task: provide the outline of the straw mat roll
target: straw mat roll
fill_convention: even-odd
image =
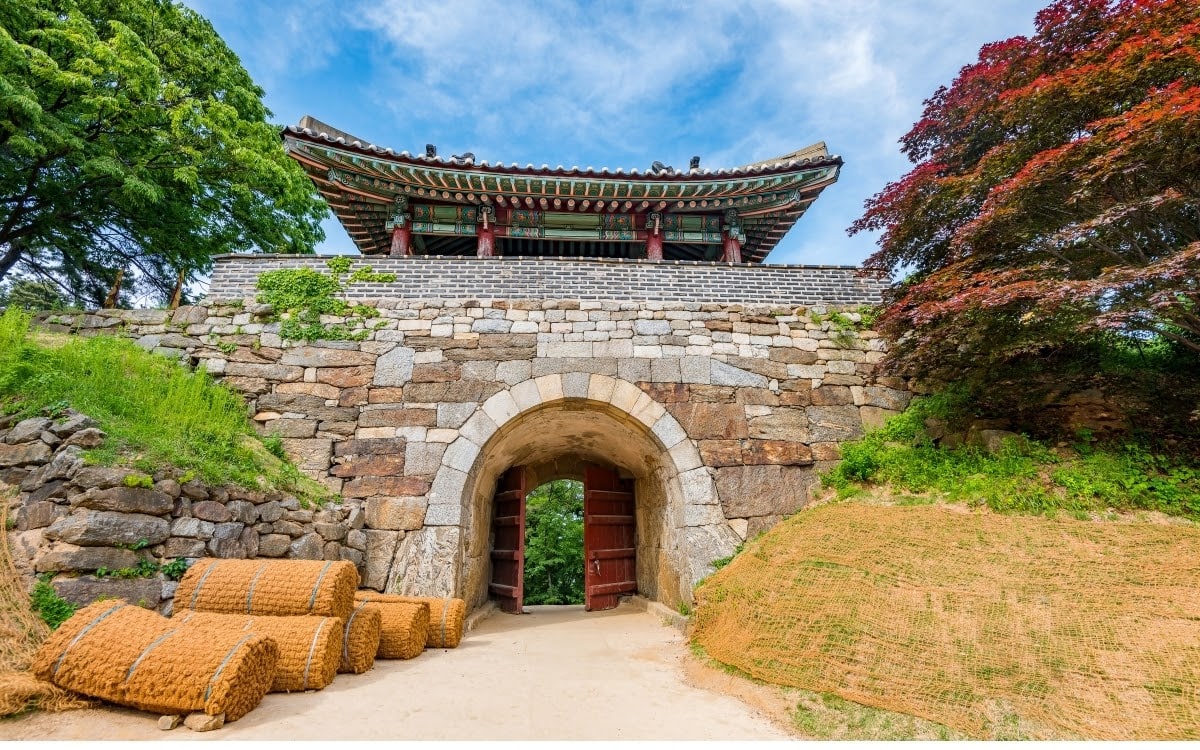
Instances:
[[[358,583],[358,573],[353,564],[347,561],[203,559],[196,562],[183,577],[176,592],[175,605],[177,612],[185,609],[232,614],[285,616],[310,615],[337,617],[346,622],[353,608],[353,595]]]
[[[279,651],[276,674],[270,692],[286,692],[323,689],[334,680],[342,657],[342,622],[337,618],[314,616],[252,616],[191,611],[185,610],[176,614],[172,621],[190,625],[269,636],[276,641]]]
[[[429,609],[429,623],[424,635],[424,646],[434,648],[455,648],[462,639],[465,617],[465,602],[460,599],[452,599],[411,597],[388,594],[381,594],[371,591],[360,591],[355,594],[358,600],[368,600],[376,604],[392,606],[405,605],[426,605]],[[385,610],[384,632],[386,640],[389,627]],[[408,610],[396,610],[402,612]]]
[[[152,611],[107,599],[82,608],[49,637],[38,650],[31,669],[37,677],[63,688],[122,705],[163,714],[175,714],[201,711],[210,715],[225,714],[227,722],[236,720],[256,707],[273,682],[279,651],[275,641],[267,636],[239,631],[174,623]]]
[[[357,602],[344,630],[342,658],[338,672],[360,674],[372,669],[378,651],[381,638],[382,612],[378,606],[365,602]]]

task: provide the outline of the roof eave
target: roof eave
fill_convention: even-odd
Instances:
[[[741,167],[713,170],[683,171],[671,173],[653,173],[622,169],[566,167],[504,165],[458,159],[448,159],[410,154],[376,146],[339,131],[337,136],[290,124],[283,129],[281,136],[285,141],[289,138],[323,146],[333,146],[352,153],[402,164],[481,172],[506,175],[543,175],[621,178],[628,181],[667,182],[707,180],[768,176],[798,170],[834,166],[841,167],[844,163],[840,156],[828,154],[785,161],[768,160]]]

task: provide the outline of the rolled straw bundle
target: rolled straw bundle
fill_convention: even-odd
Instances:
[[[257,706],[273,682],[279,651],[273,638],[253,633],[175,623],[154,612],[122,602],[100,601],[80,610],[49,637],[38,650],[31,669],[37,677],[63,688],[133,708],[164,714],[176,714],[200,711],[210,715],[225,714],[226,721],[235,721]]]
[[[371,592],[365,592],[376,598],[372,601],[384,601],[405,603],[426,603],[430,610],[429,628],[425,646],[431,648],[455,648],[461,641],[464,632],[466,605],[464,600],[456,598],[424,597],[411,597],[387,594],[375,594]],[[364,594],[361,590],[356,596]]]
[[[353,564],[347,561],[201,559],[191,567],[180,582],[175,598],[176,612],[185,609],[232,614],[284,616],[316,615],[348,619],[354,604],[353,594],[358,584],[358,574]]]
[[[344,630],[342,657],[338,672],[360,674],[372,669],[381,639],[382,612],[378,606],[365,602],[357,602]]]
[[[378,593],[367,591],[358,591],[355,597],[360,600],[369,600],[374,603],[391,605],[408,604],[425,604],[429,609],[429,623],[425,636],[424,647],[435,648],[454,648],[460,643],[463,634],[466,608],[463,599],[412,597]],[[385,640],[388,626],[385,612]]]
[[[425,647],[429,625],[429,607],[422,603],[389,603],[372,603],[381,609],[381,638],[378,653],[378,658],[391,659],[407,659],[414,658],[422,653]]]
[[[279,651],[276,673],[270,689],[272,693],[322,689],[334,680],[342,657],[342,621],[336,618],[315,616],[252,616],[203,612],[184,610],[171,619],[173,623],[269,636],[276,641]]]

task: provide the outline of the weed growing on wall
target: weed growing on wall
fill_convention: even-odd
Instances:
[[[31,604],[32,608],[46,623],[52,629],[56,629],[74,614],[77,607],[59,596],[53,587],[46,578],[41,578],[35,584],[30,593]]]
[[[835,345],[841,348],[853,348],[860,332],[864,330],[870,329],[879,316],[880,308],[868,305],[860,305],[850,314],[838,311],[831,311],[827,313],[822,313],[815,310],[810,311],[805,308],[796,309],[796,314],[806,315],[812,323],[819,325],[825,323],[829,323],[830,339]]]
[[[119,579],[152,578],[161,572],[167,579],[179,581],[190,565],[185,558],[176,558],[169,563],[161,564],[150,558],[141,558],[135,566],[116,569],[100,568],[95,571],[96,578],[115,578]]]
[[[285,339],[300,341],[329,340],[364,340],[372,330],[367,324],[368,320],[378,316],[378,311],[371,307],[362,305],[352,305],[342,296],[349,284],[366,282],[385,283],[395,281],[395,274],[374,272],[368,265],[358,269],[345,278],[353,262],[345,255],[327,259],[328,274],[309,268],[273,270],[262,273],[257,280],[258,301],[272,306],[277,320],[282,320],[280,335]],[[322,321],[322,315],[343,317],[348,319],[346,323],[328,324]]]

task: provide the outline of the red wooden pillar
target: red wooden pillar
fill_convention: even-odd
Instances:
[[[495,257],[495,222],[494,209],[490,206],[482,206],[479,210],[479,218],[477,224],[477,256],[483,258]]]
[[[650,260],[663,260],[663,234],[661,228],[661,214],[656,212],[648,215],[647,227],[646,250],[646,258]]]
[[[394,257],[407,256],[412,255],[411,230],[411,226],[408,221],[404,221],[404,223],[395,225],[393,229],[390,256]]]
[[[723,239],[723,259],[725,262],[738,263],[742,263],[740,241],[736,235],[731,232],[727,231]]]
[[[736,211],[731,209],[725,213],[725,223],[723,235],[723,258],[724,262],[742,263],[740,233],[740,225]]]
[[[412,256],[412,236],[411,219],[407,212],[408,200],[406,196],[400,195],[395,198],[391,217],[387,223],[391,225],[392,233],[390,256],[395,257]]]

